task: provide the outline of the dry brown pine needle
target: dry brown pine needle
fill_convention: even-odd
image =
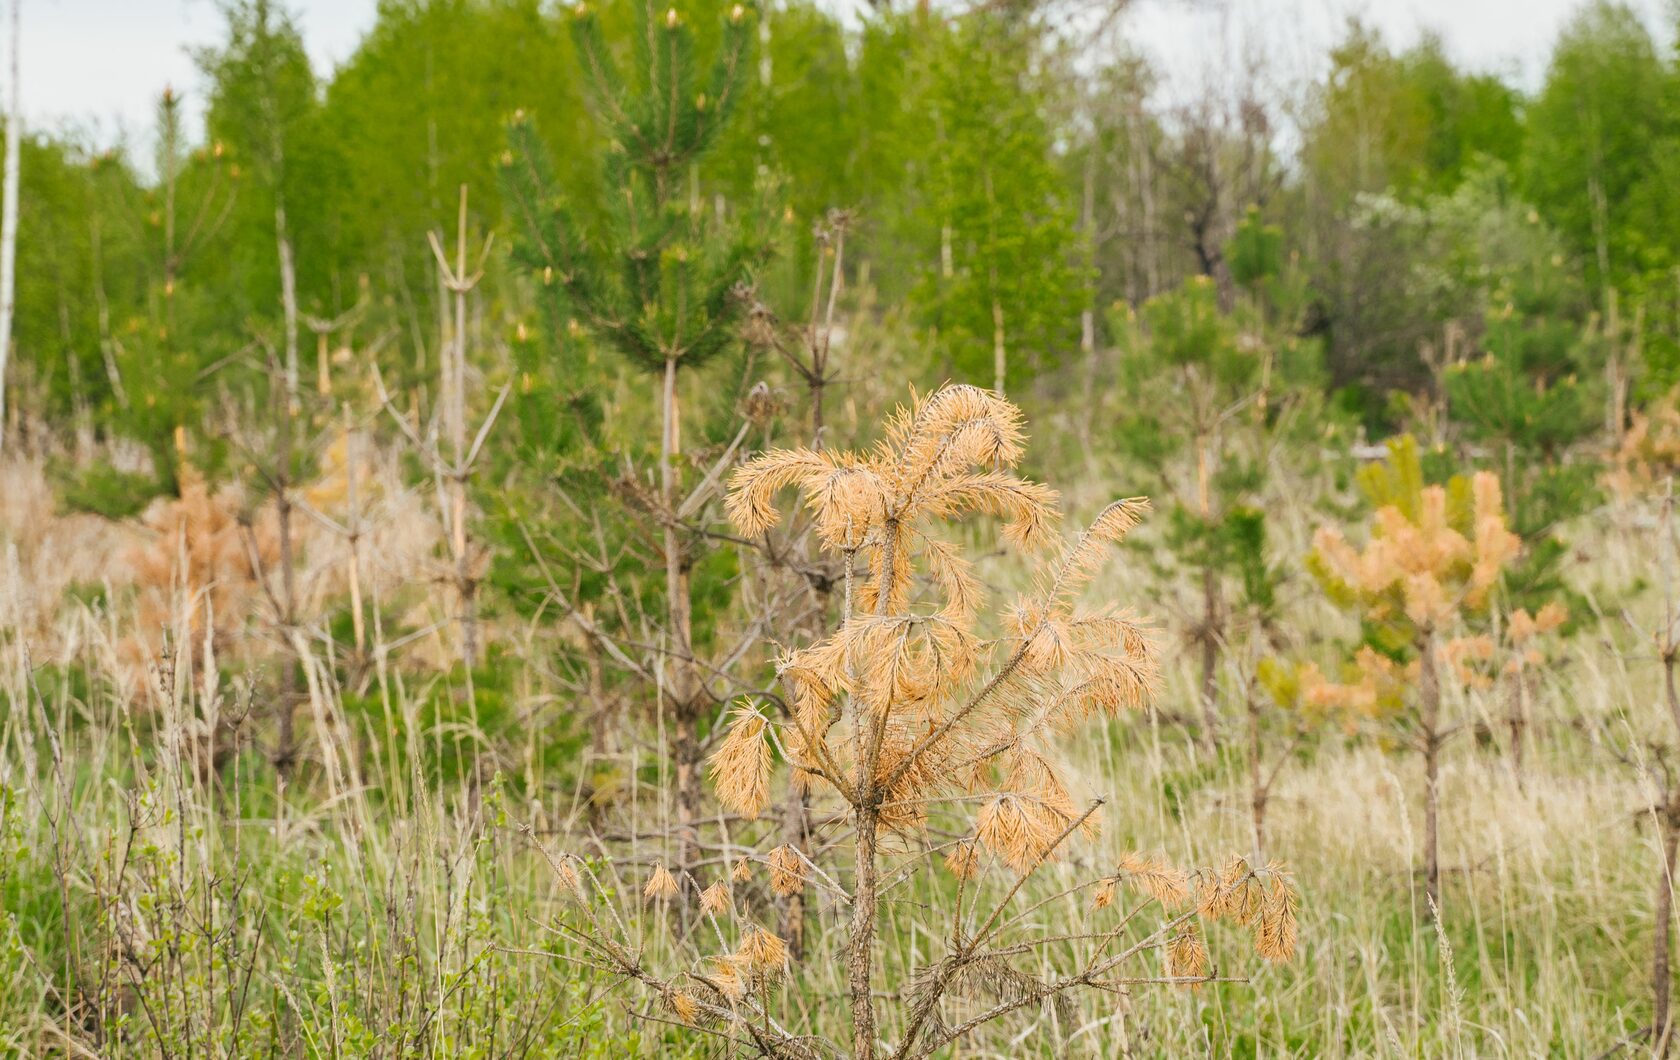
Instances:
[[[731,902],[728,889],[722,881],[717,881],[703,890],[700,896],[700,908],[704,914],[715,915],[725,912],[730,908]]]
[[[770,799],[771,751],[768,740],[767,720],[750,706],[743,705],[733,712],[734,720],[726,736],[710,760],[710,772],[720,803],[750,820],[755,819],[764,811]]]
[[[677,881],[661,861],[656,866],[643,891],[644,897],[651,900],[670,900],[679,894],[679,886]]]
[[[790,845],[782,845],[772,850],[767,857],[771,873],[771,886],[774,893],[783,897],[803,892],[807,875],[804,859],[796,849]]]

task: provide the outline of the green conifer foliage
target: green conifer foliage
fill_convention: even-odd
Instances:
[[[1158,468],[1162,480],[1154,491],[1168,506],[1168,557],[1160,569],[1193,573],[1201,596],[1187,634],[1200,656],[1204,743],[1211,748],[1219,721],[1219,661],[1238,627],[1266,621],[1274,606],[1277,572],[1268,561],[1262,471],[1283,421],[1279,413],[1312,377],[1317,348],[1290,335],[1278,301],[1261,296],[1262,289],[1290,290],[1292,282],[1256,218],[1233,244],[1235,271],[1244,277],[1244,297],[1231,313],[1220,309],[1216,284],[1209,276],[1193,277],[1178,288],[1146,302],[1135,317],[1126,309],[1110,326],[1121,339],[1125,388],[1133,397],[1119,413],[1118,438],[1138,466]],[[1269,316],[1286,325],[1268,324]]]
[[[601,231],[590,231],[578,209],[558,192],[552,164],[529,115],[514,116],[501,168],[503,190],[522,236],[516,259],[562,293],[579,322],[632,363],[651,372],[663,372],[673,364],[696,368],[728,347],[745,306],[734,294],[764,250],[755,233],[715,222],[697,190],[696,163],[717,140],[742,91],[751,45],[751,16],[739,3],[727,13],[718,53],[706,78],[696,78],[693,32],[674,7],[660,13],[652,2],[641,2],[634,37],[635,81],[621,74],[594,10],[582,3],[573,8],[573,38],[597,118],[608,139],[605,167],[606,219]]]
[[[1579,322],[1588,315],[1588,298],[1576,271],[1568,267],[1560,240],[1532,210],[1495,200],[1469,182],[1444,209],[1469,211],[1474,217],[1476,271],[1490,273],[1479,357],[1448,367],[1440,379],[1449,413],[1471,458],[1500,475],[1512,528],[1531,545],[1505,579],[1514,604],[1535,609],[1563,591],[1562,565],[1568,551],[1556,534],[1559,524],[1587,510],[1595,500],[1596,461],[1586,458],[1603,420],[1603,348]]]
[[[515,258],[538,278],[553,320],[563,316],[630,364],[660,378],[657,494],[637,496],[632,506],[658,530],[658,561],[665,573],[664,617],[657,671],[661,713],[670,719],[678,839],[677,864],[692,864],[701,809],[700,734],[702,719],[716,705],[694,652],[706,634],[705,609],[714,588],[727,581],[709,560],[718,554],[692,527],[706,518],[685,501],[678,377],[681,369],[697,369],[732,347],[751,301],[744,289],[769,245],[753,224],[730,223],[723,205],[702,196],[698,163],[720,138],[744,88],[753,38],[751,13],[739,2],[727,10],[709,73],[697,74],[694,33],[679,11],[639,0],[631,44],[632,76],[623,74],[595,11],[583,2],[573,8],[572,38],[597,121],[607,139],[601,220],[594,226],[556,184],[553,167],[528,115],[515,115],[500,168],[504,196],[521,237]]]

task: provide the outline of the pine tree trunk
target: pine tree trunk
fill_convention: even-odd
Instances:
[[[1257,861],[1264,862],[1264,828],[1266,811],[1269,794],[1263,779],[1260,713],[1258,702],[1251,691],[1248,697],[1249,741],[1249,766],[1251,785],[1251,806],[1255,856]]]
[[[855,879],[846,953],[848,982],[853,1023],[853,1060],[873,1060],[876,1036],[872,988],[872,959],[877,923],[878,879],[876,861],[879,827],[879,801],[884,794],[876,786],[881,730],[885,723],[885,711],[878,715],[871,714],[866,749],[856,765],[855,786],[858,794],[854,807],[856,823]],[[876,614],[886,615],[891,606],[898,528],[896,520],[888,519],[883,529],[879,577],[876,587]]]
[[[296,413],[300,382],[298,348],[298,311],[295,280],[295,267],[284,205],[282,201],[276,205],[276,232],[280,265],[285,351],[285,384],[290,410]]]
[[[1653,1054],[1660,1057],[1668,1055],[1672,1038],[1671,991],[1671,947],[1674,873],[1677,847],[1680,843],[1680,793],[1671,790],[1665,793],[1665,802],[1658,815],[1662,836],[1663,858],[1662,873],[1657,883],[1653,961],[1654,1016],[1652,1028]],[[1676,686],[1676,655],[1673,644],[1665,645],[1663,655],[1665,700],[1676,725],[1680,728],[1680,692]]]
[[[686,702],[674,702],[673,707],[673,744],[672,751],[675,767],[676,804],[678,837],[677,864],[685,870],[692,870],[698,859],[698,823],[701,813],[701,770],[697,712]]]
[[[692,867],[697,849],[701,798],[698,725],[701,708],[699,681],[692,655],[692,609],[686,557],[679,533],[672,521],[677,505],[675,459],[680,449],[676,387],[677,363],[674,359],[666,361],[662,401],[661,491],[667,519],[662,532],[666,573],[668,654],[665,669],[665,693],[673,725],[678,843],[677,864],[686,870]]]
[[[355,649],[359,657],[365,650],[366,636],[360,569],[361,508],[358,491],[358,457],[355,432],[352,426],[350,408],[345,406],[345,427],[346,503],[349,523],[347,569],[352,618],[352,630]]]
[[[1220,587],[1217,572],[1210,567],[1203,569],[1204,611],[1200,633],[1201,661],[1201,697],[1203,716],[1202,742],[1206,750],[1211,753],[1217,749],[1217,735],[1219,722],[1217,670],[1220,642],[1219,627],[1221,619]]]
[[[282,638],[289,647],[293,641],[292,632],[297,623],[296,602],[296,569],[290,484],[294,421],[291,394],[281,394],[275,403],[279,414],[274,476],[281,587],[281,610],[280,619]],[[273,760],[277,771],[288,778],[296,761],[294,717],[297,702],[296,669],[297,659],[291,657],[282,659],[280,690],[277,700],[277,742]]]
[[[1440,692],[1433,633],[1424,633],[1420,642],[1420,701],[1425,773],[1425,857],[1426,893],[1432,908],[1439,914],[1440,906],[1439,826],[1439,755],[1441,740],[1439,733]]]
[[[847,972],[853,1028],[853,1060],[873,1060],[876,1036],[872,989],[872,957],[876,928],[877,906],[877,872],[875,863],[878,834],[878,815],[874,807],[863,807],[857,812],[856,875],[846,953]]]
[[[1099,403],[1098,392],[1099,365],[1096,349],[1096,303],[1098,299],[1095,226],[1094,219],[1097,150],[1094,144],[1087,152],[1082,179],[1080,232],[1084,242],[1084,264],[1087,272],[1085,302],[1081,312],[1080,346],[1084,364],[1087,391],[1080,440],[1089,446],[1091,431]]]
[[[1005,337],[1004,314],[1001,302],[994,298],[992,305],[992,313],[994,328],[993,340],[995,391],[1001,398],[1005,393],[1007,366],[1007,349]]]
[[[465,395],[467,331],[467,287],[463,281],[467,273],[467,185],[463,184],[460,190],[455,273],[449,288],[453,295],[453,321],[450,334],[443,335],[440,351],[445,410],[454,466],[449,485],[451,534],[450,546],[454,561],[458,601],[462,657],[469,673],[479,659],[479,633],[476,612],[476,582],[473,576],[466,529],[467,515],[467,492],[464,468],[467,450]]]
[[[1210,564],[1202,570],[1203,614],[1198,635],[1201,649],[1201,701],[1203,713],[1202,745],[1210,755],[1217,750],[1218,710],[1217,668],[1222,629],[1219,573]],[[1203,526],[1211,528],[1213,520],[1212,510],[1213,440],[1212,430],[1202,425],[1205,419],[1199,399],[1195,406],[1195,445],[1197,480],[1197,506]],[[1187,391],[1198,394],[1194,369],[1187,371]]]
[[[277,198],[275,213],[275,232],[279,262],[284,333],[284,398],[280,401],[274,475],[282,584],[282,628],[285,642],[290,646],[297,621],[296,562],[292,522],[293,505],[290,496],[295,420],[300,411],[297,340],[298,316],[295,266],[283,198]],[[275,762],[282,775],[288,775],[296,759],[293,718],[297,696],[294,658],[285,660],[279,700],[279,731]]]
[[[1660,815],[1663,857],[1660,876],[1657,881],[1655,909],[1655,934],[1653,948],[1652,979],[1654,998],[1654,1015],[1652,1027],[1653,1055],[1668,1056],[1672,1036],[1670,1000],[1671,996],[1671,948],[1673,897],[1673,878],[1677,849],[1680,844],[1680,829],[1672,819],[1666,806]]]

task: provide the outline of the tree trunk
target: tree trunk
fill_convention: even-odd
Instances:
[[[281,612],[279,616],[283,640],[289,647],[293,642],[292,632],[296,624],[296,569],[292,519],[293,506],[290,496],[290,477],[293,442],[293,408],[290,394],[281,394],[275,402],[279,415],[274,476],[274,485],[281,580]],[[282,653],[279,695],[277,699],[277,741],[273,762],[281,776],[289,776],[296,760],[294,715],[298,697],[296,683],[296,658],[289,657],[290,647]]]
[[[876,926],[877,904],[877,875],[875,862],[878,834],[878,816],[874,806],[865,806],[857,811],[856,875],[846,953],[847,972],[853,1027],[853,1060],[873,1060],[876,1036],[872,989],[872,955]]]
[[[1526,671],[1520,664],[1513,676],[1513,684],[1510,692],[1508,722],[1513,773],[1520,792],[1525,789],[1524,752],[1526,724]]]
[[[300,382],[298,351],[298,318],[293,251],[289,239],[287,220],[284,206],[282,201],[276,205],[276,230],[280,268],[285,349],[285,380],[289,414],[297,413]]]
[[[1425,856],[1426,894],[1437,916],[1440,910],[1439,823],[1439,753],[1441,742],[1439,731],[1440,692],[1433,633],[1425,633],[1421,639],[1420,676],[1420,705],[1425,771]]]
[[[1255,857],[1257,862],[1264,862],[1264,823],[1269,794],[1263,777],[1262,766],[1261,724],[1259,704],[1251,690],[1248,696],[1247,706],[1249,723],[1249,766],[1251,785],[1251,807]]]
[[[675,778],[678,839],[677,864],[686,870],[692,870],[698,859],[698,824],[701,814],[701,777],[698,714],[687,702],[675,702],[673,713],[673,744],[672,751],[675,767]]]
[[[296,624],[296,564],[290,492],[295,422],[300,411],[298,389],[298,362],[297,339],[298,315],[294,262],[283,199],[276,202],[275,227],[280,274],[284,332],[284,392],[278,408],[278,429],[274,476],[282,585],[282,626],[285,642],[291,645]],[[293,723],[297,695],[294,658],[285,660],[278,706],[279,729],[275,763],[282,775],[289,774],[296,757]]]
[[[1210,564],[1202,570],[1203,614],[1198,633],[1201,651],[1201,699],[1203,714],[1202,744],[1209,755],[1217,751],[1218,709],[1217,666],[1222,637],[1222,615],[1221,584],[1218,571]],[[1197,396],[1194,405],[1196,473],[1197,477],[1197,507],[1203,527],[1211,528],[1213,521],[1212,502],[1213,449],[1214,445],[1213,428],[1207,427],[1201,400]],[[1192,367],[1186,371],[1186,390],[1193,395],[1199,394],[1197,375]]]
[[[677,505],[675,457],[681,452],[676,389],[677,362],[673,359],[666,361],[662,401],[661,494],[666,519],[663,531],[663,548],[666,572],[668,657],[664,671],[665,694],[673,725],[673,747],[676,775],[678,845],[677,864],[685,869],[692,868],[698,844],[697,824],[701,800],[698,725],[701,708],[700,684],[692,655],[692,610],[686,554],[674,520]]]
[[[1653,949],[1652,980],[1654,996],[1654,1015],[1652,1027],[1653,1056],[1668,1056],[1672,1034],[1670,1004],[1671,986],[1671,943],[1673,900],[1673,875],[1675,867],[1677,847],[1680,843],[1680,827],[1672,820],[1669,808],[1665,807],[1659,816],[1662,835],[1663,860],[1656,890],[1655,933]]]
[[[889,708],[870,717],[862,753],[857,758],[854,783],[857,794],[854,809],[856,824],[855,877],[852,912],[846,951],[849,992],[853,1022],[853,1060],[873,1060],[876,1036],[872,989],[872,954],[876,930],[878,883],[876,860],[880,817],[879,806],[886,793],[877,786],[877,766],[880,760],[881,738]],[[891,609],[898,529],[897,520],[888,518],[883,529],[875,612],[885,616]]]
[[[347,568],[352,618],[353,639],[356,652],[360,656],[365,650],[365,625],[360,573],[360,542],[362,527],[358,488],[358,458],[355,429],[352,422],[350,409],[346,405],[344,439],[345,447],[346,501],[349,524]]]
[[[995,392],[1001,397],[1005,394],[1007,367],[1007,351],[1004,321],[1004,312],[1000,301],[994,298],[991,306],[994,327],[993,340]]]
[[[1204,611],[1200,633],[1201,661],[1201,696],[1203,715],[1202,743],[1209,753],[1216,751],[1219,722],[1217,669],[1220,644],[1221,603],[1220,584],[1216,570],[1208,566],[1203,572]]]
[[[16,246],[19,217],[20,144],[23,130],[20,99],[19,42],[21,0],[13,0],[11,13],[10,96],[6,122],[3,188],[0,192],[0,447],[4,442],[6,423],[5,383],[11,345],[16,277]]]
[[[440,352],[444,391],[445,410],[454,466],[450,481],[451,533],[450,546],[454,559],[463,662],[469,673],[476,664],[479,652],[476,610],[476,582],[473,575],[466,531],[467,495],[464,466],[467,452],[465,397],[467,314],[467,219],[468,185],[462,184],[460,191],[455,271],[448,286],[453,295],[452,335],[444,337]]]
[[[1098,405],[1098,386],[1099,368],[1096,350],[1096,305],[1098,297],[1095,226],[1095,191],[1097,160],[1097,148],[1094,143],[1087,151],[1082,180],[1080,233],[1084,241],[1084,264],[1087,272],[1086,281],[1085,304],[1081,311],[1080,348],[1083,357],[1087,391],[1080,440],[1088,447]]]

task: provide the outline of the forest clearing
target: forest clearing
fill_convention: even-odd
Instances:
[[[892,5],[406,0],[377,4],[348,57],[324,67],[284,2],[218,0],[218,42],[194,49],[195,84],[163,88],[141,137],[25,120],[17,69],[40,59],[27,0],[7,0],[0,299],[0,1055],[27,1057],[1570,1057],[1674,1055],[1674,878],[1680,835],[1680,20],[1604,0],[1568,5],[1530,83],[1461,59],[1462,26],[1398,41],[1356,17],[1300,73],[1241,30],[1204,45],[1212,76],[1188,80],[1136,43],[1144,1]]]

